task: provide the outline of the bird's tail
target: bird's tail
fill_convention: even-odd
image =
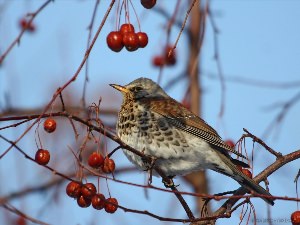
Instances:
[[[244,174],[231,162],[230,158],[227,157],[223,155],[221,157],[226,163],[230,168],[232,170],[233,174],[224,174],[231,177],[235,180],[242,186],[249,190],[261,195],[265,195],[266,197],[261,197],[264,201],[271,205],[274,205],[274,201],[270,198],[267,197],[268,196],[272,197],[272,195],[266,190],[258,184],[256,183],[250,178]]]
[[[245,175],[238,169],[236,169],[239,173],[237,174],[235,170],[235,174],[233,177],[236,181],[240,183],[243,187],[247,188],[249,191],[253,191],[258,194],[266,196],[265,198],[263,197],[261,197],[264,201],[271,205],[274,205],[274,201],[270,198],[267,198],[267,196],[273,197],[272,196],[267,190],[266,190],[258,184],[256,183],[250,178]]]

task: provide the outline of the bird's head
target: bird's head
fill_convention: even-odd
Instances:
[[[130,99],[137,100],[144,98],[151,98],[168,97],[168,96],[159,85],[150,79],[146,78],[139,78],[124,86],[119,85],[115,84],[111,84],[109,85],[116,89],[122,93],[124,98],[126,99]]]

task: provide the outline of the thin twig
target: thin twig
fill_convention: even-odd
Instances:
[[[38,224],[43,225],[51,225],[49,224],[44,222],[29,216],[24,213],[13,206],[7,203],[2,205],[1,206],[9,211],[18,215],[25,218],[27,220],[32,221],[30,222]]]
[[[100,33],[103,27],[112,8],[116,0],[112,0],[106,12],[100,25],[99,26],[97,31],[92,41],[90,46],[87,50],[84,57],[77,70],[70,80],[67,81],[60,89],[60,90],[55,93],[50,101],[46,106],[40,116],[20,135],[11,146],[6,149],[6,153],[7,152],[14,147],[14,144],[16,144],[31,130],[33,126],[39,122],[42,117],[43,114],[46,113],[56,99],[63,90],[76,80],[88,57]]]
[[[252,138],[254,142],[256,142],[263,146],[265,149],[278,158],[282,157],[282,154],[279,152],[274,151],[271,147],[270,147],[263,141],[259,138],[248,131],[247,129],[243,128],[244,132],[248,133],[247,134],[242,136],[245,137],[247,136]]]
[[[26,27],[22,29],[20,33],[17,37],[10,45],[5,52],[1,55],[0,60],[0,66],[3,62],[3,61],[16,44],[19,44],[23,35],[27,29],[27,27]],[[37,15],[52,1],[54,2],[54,0],[48,0],[40,6],[34,13],[30,13],[30,18],[27,23],[30,24],[31,24]]]

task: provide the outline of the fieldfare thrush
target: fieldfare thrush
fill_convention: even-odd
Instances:
[[[237,166],[249,167],[247,164],[231,157],[228,152],[231,152],[243,158],[243,156],[225,143],[214,129],[202,119],[191,112],[175,100],[170,97],[158,84],[147,78],[139,78],[124,86],[113,84],[110,85],[119,91],[123,94],[123,100],[119,114],[116,128],[117,134],[123,142],[137,150],[141,151],[146,155],[156,158],[155,163],[167,176],[183,175],[203,169],[210,169],[230,177],[237,181],[238,183],[250,191],[267,196],[272,196],[271,194],[240,171]],[[147,169],[143,159],[130,151],[123,149],[124,153],[131,162],[143,170]],[[268,203],[273,205],[274,203],[271,198],[262,198]]]

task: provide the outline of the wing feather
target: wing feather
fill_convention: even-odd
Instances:
[[[196,136],[206,141],[210,144],[217,147],[219,151],[228,156],[228,152],[231,152],[243,158],[247,158],[229,146],[225,144],[225,143],[214,129],[209,125],[205,121],[188,110],[175,100],[171,98],[167,99],[163,98],[146,98],[142,100],[141,99],[141,103],[147,105],[151,111],[155,112],[166,118],[169,123],[178,128],[188,133]]]

